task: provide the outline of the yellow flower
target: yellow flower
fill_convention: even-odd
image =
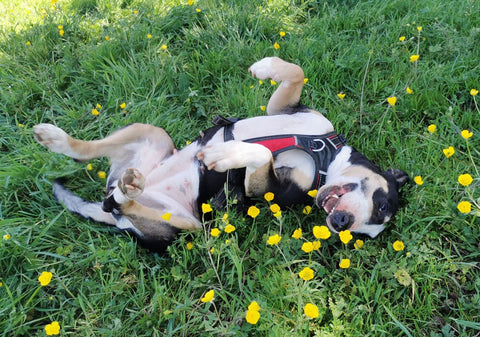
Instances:
[[[152,38],[152,35],[151,34],[147,34],[147,38],[150,39]]]
[[[280,211],[276,212],[272,215],[276,218],[277,218],[277,219],[282,217],[282,212]]]
[[[270,84],[273,86],[277,84],[274,80],[270,80]]]
[[[479,91],[475,89],[471,89],[470,91],[470,95],[475,96],[479,93]]]
[[[270,207],[270,211],[271,209],[272,213],[276,213],[280,211],[280,206],[277,204],[272,204]]]
[[[314,249],[313,243],[311,242],[306,242],[304,243],[303,243],[301,248],[305,253],[309,253],[313,251]]]
[[[192,250],[194,246],[193,242],[188,242],[186,245],[187,250]]]
[[[168,212],[164,214],[160,217],[166,221],[169,221],[171,217],[171,213],[169,212]]]
[[[403,242],[398,240],[393,243],[393,249],[396,251],[400,251],[404,250],[405,247]]]
[[[94,170],[93,169],[93,165],[90,163],[86,165],[88,166],[86,167],[88,171]]]
[[[226,226],[224,230],[225,230],[225,232],[229,234],[230,233],[231,233],[236,230],[235,226],[234,226],[230,224]]]
[[[199,13],[201,12],[201,9],[200,8],[196,8],[196,12]]]
[[[406,93],[409,94],[413,94],[413,90],[409,87],[407,85],[406,89]]]
[[[213,228],[214,229],[211,229],[210,234],[213,238],[214,237],[220,236],[218,235],[222,232],[217,228]]]
[[[465,186],[469,186],[472,183],[473,179],[471,175],[469,174],[463,174],[458,177],[458,181],[461,185]]]
[[[215,253],[215,247],[212,247],[210,250],[211,255],[212,254]]]
[[[110,37],[109,36],[105,36],[105,40],[108,41],[110,41]]]
[[[168,48],[167,45],[163,44],[160,48],[163,52],[164,51]]]
[[[252,301],[250,305],[248,306],[248,310],[253,311],[260,311],[261,308],[260,307],[256,301]]]
[[[279,34],[282,38],[283,37],[287,34],[283,31],[280,31]]]
[[[210,204],[206,203],[202,203],[201,207],[202,209],[202,213],[207,213],[212,211],[213,210]]]
[[[50,336],[54,335],[58,335],[60,332],[60,326],[58,322],[57,321],[53,321],[52,323],[45,326],[45,333]]]
[[[306,214],[307,215],[311,213],[312,207],[307,205],[308,206],[305,206],[303,210],[303,214]]]
[[[321,242],[319,241],[313,241],[312,243],[314,251],[315,250],[319,250],[321,247]]]
[[[225,242],[225,244],[228,244],[226,245],[230,244],[231,240],[230,239],[226,239]]]
[[[327,226],[314,226],[313,229],[313,235],[318,239],[323,239],[325,240],[331,237],[331,233]]]
[[[53,274],[50,272],[43,271],[39,277],[38,278],[39,283],[40,281],[41,286],[47,286],[50,282],[52,278]]]
[[[307,83],[309,79],[308,78],[304,78],[304,84],[306,84]]]
[[[136,16],[138,14],[138,10],[134,10],[133,12]]]
[[[270,192],[268,192],[264,194],[264,197],[266,201],[272,201],[274,198],[274,193]]]
[[[260,79],[258,83],[260,84],[258,85],[263,85],[263,81],[261,80]]]
[[[100,179],[105,179],[106,177],[106,172],[102,171],[98,171],[97,174]]]
[[[343,98],[347,95],[341,92],[336,95],[341,99],[345,99]]]
[[[276,41],[274,44],[274,49],[277,50],[281,47],[280,46]]]
[[[399,41],[404,42],[406,37],[405,36],[401,36],[399,39]]]
[[[32,42],[28,41],[27,40],[26,45],[30,46],[32,44],[30,43]]]
[[[296,229],[292,235],[292,238],[296,239],[300,239],[302,236],[302,230],[303,229],[299,228],[297,229]]]
[[[97,102],[96,107],[97,109],[101,110],[102,108],[102,106],[98,103]]]
[[[357,239],[354,245],[354,248],[357,249],[361,249],[363,247],[364,243],[364,241],[359,239]]]
[[[63,25],[59,25],[57,26],[58,30],[62,30],[63,29]]]
[[[339,262],[339,267],[343,269],[347,269],[349,268],[351,263],[350,260],[351,259],[341,259],[340,264]]]
[[[222,222],[227,223],[228,223],[228,219],[229,215],[228,213],[224,213],[224,215],[222,217]]]
[[[276,245],[280,242],[282,237],[277,234],[270,236],[267,241],[268,244],[271,245]]]
[[[451,146],[445,149],[443,149],[443,151],[444,155],[448,158],[452,156],[455,152],[454,148]]]
[[[319,315],[319,311],[317,306],[311,303],[307,303],[304,307],[304,312],[307,317],[312,318],[317,318]]]
[[[99,115],[99,111],[95,108],[93,109],[92,109],[91,113],[93,113],[91,114],[95,116]]]
[[[461,136],[465,139],[468,139],[473,136],[473,132],[472,132],[468,130],[464,130],[461,132]]]
[[[422,176],[415,176],[414,178],[414,182],[418,185],[423,185],[424,181],[423,182]]]
[[[63,36],[65,32],[64,31],[62,28],[60,31],[59,29],[59,35],[62,36]]]
[[[126,107],[126,103],[124,102],[119,105],[119,106],[121,109],[125,109]]]
[[[247,212],[247,213],[250,217],[255,218],[260,214],[260,210],[255,206],[250,206]]]
[[[354,238],[349,230],[345,230],[340,232],[339,231],[339,236],[341,241],[345,244],[346,244],[352,240]]]
[[[303,279],[304,281],[308,281],[314,278],[314,272],[311,268],[307,267],[306,267],[301,271],[299,273],[299,277]]]
[[[5,234],[3,237],[4,240],[10,240],[11,236],[10,234]]]
[[[389,105],[393,107],[393,105],[394,107],[397,101],[397,98],[394,96],[387,98],[387,103],[388,101]]]
[[[262,105],[263,106],[260,106],[261,111],[266,111],[266,106]]]
[[[248,323],[253,325],[257,324],[258,321],[260,317],[260,314],[258,310],[248,310],[246,314],[245,318],[247,322]]]
[[[209,290],[211,291],[206,292],[204,296],[201,298],[201,302],[203,302],[204,303],[213,301],[215,293],[214,290]]]
[[[432,134],[436,131],[436,125],[434,124],[432,124],[428,126],[427,130]]]
[[[413,62],[411,63],[415,62],[419,59],[419,55],[418,54],[410,56],[410,62]]]
[[[417,29],[420,33],[421,32],[423,28],[422,26],[418,26]]]
[[[466,201],[461,201],[457,206],[458,210],[462,213],[469,213],[471,212],[471,208],[472,206],[470,202]]]
[[[313,198],[315,198],[317,194],[318,190],[314,189],[315,190],[311,190],[306,193]]]
[[[187,4],[190,6],[192,6],[194,3],[194,1],[192,0],[188,0]]]

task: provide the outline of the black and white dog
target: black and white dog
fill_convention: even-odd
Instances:
[[[61,153],[79,161],[85,161],[99,157],[108,157],[111,163],[107,184],[107,198],[102,202],[87,202],[66,189],[58,181],[54,185],[54,195],[69,210],[96,221],[113,225],[138,237],[141,243],[154,250],[162,250],[171,242],[179,231],[201,228],[201,204],[213,198],[221,204],[225,199],[225,185],[242,204],[250,198],[262,196],[267,192],[273,192],[277,203],[281,205],[308,203],[312,200],[306,192],[317,188],[316,204],[327,212],[327,224],[335,233],[346,229],[376,237],[398,209],[398,190],[409,178],[405,172],[394,169],[383,171],[354,149],[346,145],[342,136],[336,134],[331,123],[321,114],[300,104],[300,97],[304,81],[304,73],[300,67],[275,57],[259,60],[248,69],[252,75],[263,80],[269,78],[281,83],[270,99],[267,108],[268,115],[233,121],[220,118],[217,125],[203,132],[197,140],[177,152],[171,139],[163,129],[146,124],[132,124],[117,131],[102,140],[84,141],[72,138],[60,128],[50,124],[39,124],[34,127],[34,138],[53,152]]]

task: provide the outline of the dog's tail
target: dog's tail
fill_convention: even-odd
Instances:
[[[112,225],[115,225],[116,222],[111,213],[105,212],[102,208],[102,202],[89,202],[84,200],[69,190],[65,188],[64,184],[64,180],[60,179],[56,179],[53,184],[53,193],[57,200],[65,206],[70,212],[78,214],[85,218],[91,219],[95,221]]]

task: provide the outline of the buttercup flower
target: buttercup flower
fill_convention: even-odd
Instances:
[[[343,269],[347,269],[349,268],[351,263],[350,260],[351,259],[341,259],[340,264],[339,262],[339,267]]]
[[[266,201],[272,201],[274,198],[274,193],[270,192],[268,192],[264,194],[264,197]]]
[[[270,80],[270,84],[273,86],[275,86],[277,84],[274,80]]]
[[[255,311],[260,311],[261,308],[260,307],[256,301],[252,301],[250,305],[248,306],[248,310]]]
[[[92,109],[91,113],[93,113],[91,114],[95,116],[99,115],[99,111],[95,108],[93,109]]]
[[[213,301],[215,293],[214,290],[209,290],[211,291],[206,292],[204,296],[201,298],[201,302],[203,302],[204,303]]]
[[[274,44],[274,49],[277,50],[281,47],[280,46],[276,41]]]
[[[287,34],[283,31],[280,31],[279,34],[282,38],[283,37]]]
[[[102,106],[98,103],[97,102],[96,107],[97,109],[101,110],[102,108]]]
[[[471,212],[471,208],[472,206],[470,202],[466,201],[461,201],[457,206],[458,210],[462,213],[466,214]]]
[[[461,136],[465,139],[468,139],[473,136],[473,132],[472,132],[468,130],[464,130],[461,132]]]
[[[225,232],[229,234],[230,233],[231,233],[236,230],[235,226],[234,226],[230,224],[226,226],[224,230],[225,230]]]
[[[282,237],[277,234],[270,236],[267,241],[268,244],[271,245],[276,245],[280,242]]]
[[[318,190],[314,189],[315,190],[311,190],[306,193],[313,198],[315,198],[317,194]]]
[[[357,239],[354,245],[354,248],[357,249],[361,249],[363,247],[364,243],[364,241],[359,239]]]
[[[414,55],[410,56],[410,62],[412,62],[412,63],[417,61],[419,59],[419,55]]]
[[[106,177],[106,172],[102,171],[98,171],[97,174],[100,179],[105,179]]]
[[[105,40],[108,41],[110,41],[110,37],[109,36],[105,36]]]
[[[436,131],[436,125],[434,124],[432,124],[428,126],[427,130],[432,134]]]
[[[263,106],[260,106],[261,111],[266,111],[266,106],[262,105]]]
[[[60,331],[60,326],[58,322],[57,321],[53,321],[53,322],[45,326],[45,333],[50,336],[54,335],[58,335]]]
[[[301,248],[305,253],[309,253],[313,251],[314,249],[313,243],[311,242],[306,242],[304,243],[303,243]]]
[[[221,231],[217,228],[213,228],[212,230],[211,228],[210,234],[212,237],[216,237],[220,235]]]
[[[152,38],[152,35],[151,34],[147,34],[147,38],[150,39]]]
[[[171,217],[171,213],[169,212],[166,213],[161,216],[161,217],[163,220],[168,221],[169,221]]]
[[[305,206],[303,210],[303,214],[306,214],[307,215],[311,213],[312,207],[308,205],[306,206]]]
[[[4,236],[3,234],[3,239],[7,241],[8,240],[10,240],[11,236],[10,234],[5,234]]]
[[[397,101],[397,98],[394,96],[391,97],[389,97],[388,96],[387,101],[389,104],[389,105],[393,107],[393,105],[394,107]]]
[[[409,94],[413,94],[413,90],[409,87],[407,85],[406,89],[406,93]]]
[[[260,210],[255,206],[250,206],[247,212],[247,213],[250,217],[255,218],[260,214]]]
[[[167,45],[163,44],[160,48],[163,52],[164,51],[168,48]]]
[[[346,244],[352,240],[354,238],[349,230],[345,230],[340,232],[339,231],[339,236],[341,241],[345,244]]]
[[[404,250],[405,247],[403,242],[398,240],[393,243],[393,249],[396,251],[400,251]]]
[[[452,156],[455,152],[454,148],[451,146],[445,149],[443,149],[443,151],[444,155],[448,158]]]
[[[253,325],[257,324],[258,321],[260,317],[260,315],[259,311],[253,310],[248,310],[246,314],[245,318],[247,322],[248,323]]]
[[[327,226],[314,226],[313,229],[313,235],[318,239],[323,239],[325,240],[331,237],[331,233]]]
[[[279,218],[283,217],[282,216],[282,212],[280,211],[273,213],[273,216],[278,219]]]
[[[475,89],[471,89],[470,91],[470,95],[475,96],[479,93],[479,91]]]
[[[90,162],[89,165],[88,163],[86,167],[88,171],[92,171],[93,170],[93,166]]]
[[[401,36],[399,39],[399,41],[404,42],[406,38],[405,36]]]
[[[213,210],[210,204],[206,203],[202,203],[202,212],[205,213],[211,212]]]
[[[304,312],[307,317],[312,318],[317,318],[319,315],[319,311],[317,306],[311,303],[307,303],[304,307]]]
[[[418,32],[421,32],[423,28],[422,26],[418,26],[417,28]]]
[[[305,85],[308,81],[308,78],[304,78],[304,83]]]
[[[292,238],[296,239],[300,239],[302,236],[302,230],[303,229],[299,228],[297,229],[296,229],[292,235]]]
[[[423,185],[424,181],[423,182],[422,176],[415,176],[414,178],[414,182],[418,185]]]
[[[186,245],[187,250],[192,250],[194,246],[193,242],[188,242]]]
[[[273,204],[270,207],[270,211],[271,209],[272,213],[276,213],[280,211],[281,210],[279,205],[277,204]]]
[[[312,243],[314,251],[315,250],[319,250],[321,247],[321,242],[319,241],[313,241]]]
[[[126,103],[124,102],[119,105],[119,106],[121,109],[125,109],[126,105]]]
[[[308,281],[312,279],[313,279],[314,275],[314,271],[310,268],[308,267],[306,267],[299,272],[299,277],[303,279],[304,281]]]
[[[458,177],[458,181],[461,185],[465,186],[469,186],[473,181],[473,179],[471,175],[469,174],[463,174]]]
[[[341,99],[345,99],[343,98],[347,95],[343,93],[338,93],[337,96]]]
[[[222,222],[227,223],[227,225],[229,221],[228,220],[229,215],[228,213],[224,213],[224,215],[222,217]]]
[[[41,286],[47,286],[50,282],[52,278],[53,274],[50,272],[43,271],[39,277],[38,278],[39,283],[40,281]]]

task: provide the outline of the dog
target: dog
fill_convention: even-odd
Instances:
[[[215,125],[201,133],[198,139],[177,152],[169,135],[161,128],[150,125],[136,123],[122,128],[103,139],[90,141],[74,139],[61,129],[51,124],[37,124],[33,130],[35,139],[51,151],[69,156],[78,162],[100,157],[108,157],[111,165],[107,181],[107,196],[103,202],[87,202],[65,188],[61,182],[55,180],[53,187],[54,196],[70,211],[102,223],[110,224],[137,237],[141,244],[154,251],[163,251],[174,239],[178,232],[202,228],[201,204],[212,200],[215,205],[224,205],[228,196],[236,198],[239,205],[246,205],[253,198],[272,192],[278,205],[308,204],[313,202],[307,191],[316,190],[315,204],[327,212],[326,223],[333,232],[348,230],[375,238],[399,208],[399,190],[409,179],[407,173],[398,169],[382,170],[354,148],[345,144],[345,139],[335,131],[331,122],[318,112],[299,103],[304,80],[304,72],[299,66],[276,57],[267,57],[253,64],[249,69],[250,74],[261,80],[271,79],[280,83],[268,102],[267,115],[237,120],[218,118]]]

